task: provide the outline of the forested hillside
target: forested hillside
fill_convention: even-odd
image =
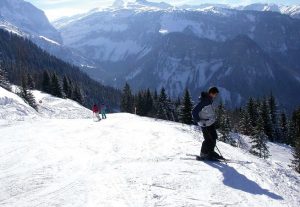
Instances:
[[[0,55],[1,67],[7,72],[9,81],[14,84],[18,85],[22,85],[22,77],[31,75],[32,79],[28,81],[36,83],[33,84],[35,89],[44,90],[43,82],[45,73],[49,73],[52,77],[57,76],[59,80],[61,90],[63,90],[63,85],[62,83],[65,76],[71,83],[73,87],[79,89],[82,96],[82,104],[87,107],[89,107],[94,103],[98,103],[103,102],[109,105],[113,109],[115,110],[119,108],[119,101],[121,92],[111,87],[104,86],[88,77],[85,73],[81,72],[77,67],[69,64],[47,53],[34,44],[29,40],[7,32],[3,30],[0,30]]]

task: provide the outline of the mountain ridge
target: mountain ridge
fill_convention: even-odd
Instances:
[[[146,74],[150,73],[149,77],[153,77],[152,89],[159,89],[167,84],[168,93],[177,98],[188,85],[196,98],[199,94],[199,90],[206,90],[207,84],[216,84],[221,75],[214,75],[212,71],[228,71],[224,74],[234,75],[230,71],[237,67],[237,61],[243,70],[255,65],[254,56],[259,59],[256,70],[270,71],[267,78],[280,68],[282,74],[293,86],[288,88],[285,84],[280,91],[276,86],[278,96],[286,89],[297,91],[300,78],[300,61],[298,57],[300,53],[300,42],[299,38],[300,24],[298,19],[276,12],[268,12],[276,8],[264,4],[254,5],[246,8],[237,8],[233,9],[221,4],[210,4],[202,5],[201,8],[183,9],[168,6],[164,8],[158,3],[147,1],[125,2],[121,0],[115,2],[115,7],[91,10],[87,13],[59,20],[55,24],[62,36],[62,46],[59,41],[54,41],[46,36],[39,35],[35,42],[49,52],[73,64],[78,65],[93,78],[99,82],[120,88],[126,81],[133,82],[134,90],[147,87]],[[179,40],[181,44],[175,46],[179,51],[182,46],[182,60],[172,59],[171,51],[164,53],[170,57],[154,59],[150,56],[156,54],[157,43],[162,41],[164,37],[174,33],[182,33],[190,38],[181,37],[188,43],[196,36],[198,41],[214,41],[218,48],[226,48],[226,54],[236,54],[229,57],[221,54],[222,59],[207,56],[200,60],[196,60],[189,54],[193,49],[191,44],[191,51],[183,49],[185,43]],[[240,35],[246,35],[263,50],[263,60],[251,50],[251,43],[247,51],[247,44],[243,44],[243,52],[250,53],[251,60],[244,55],[243,62],[238,60],[238,47],[224,46],[224,42],[228,42]],[[259,95],[247,88],[251,93],[241,94],[224,76],[225,85],[218,85],[223,91],[225,100],[232,102],[233,107],[242,102],[249,96]],[[167,75],[161,81],[159,77],[154,78],[159,72],[154,70],[154,66],[161,65],[160,71],[167,71],[175,65],[183,67],[187,73],[181,79],[175,75]],[[282,105],[290,107],[298,103],[298,100],[290,100],[281,97]],[[23,31],[13,25],[9,25],[6,29],[22,33]],[[272,90],[267,84],[261,86],[264,92]],[[187,78],[192,74],[196,75],[199,79]],[[178,68],[178,72],[173,69],[173,73],[181,73],[183,69]],[[255,83],[260,76],[252,76]],[[232,80],[240,78],[231,76]],[[227,65],[228,69],[221,69]],[[286,9],[294,12],[294,9]],[[261,81],[267,83],[266,79]],[[185,58],[190,58],[189,62]],[[137,77],[142,77],[138,81]]]
[[[23,76],[29,74],[33,77],[37,88],[42,89],[42,75],[45,70],[52,74],[55,73],[61,81],[66,75],[81,91],[85,107],[89,107],[93,104],[100,101],[100,99],[110,105],[112,110],[118,110],[119,104],[119,100],[121,96],[121,92],[118,90],[108,86],[105,86],[93,80],[77,67],[66,62],[48,53],[40,48],[30,40],[8,32],[4,30],[0,29],[0,43],[1,67],[7,72],[9,81],[13,84],[17,85],[21,85]]]
[[[68,62],[74,64],[78,66],[84,65],[88,65],[93,66],[93,63],[75,51],[67,47],[63,43],[62,38],[59,31],[55,29],[49,21],[44,12],[36,7],[32,4],[23,0],[2,0],[0,3],[0,28],[16,34],[23,37],[31,40],[40,47],[45,50],[51,54]]]
[[[198,97],[199,91],[204,90],[212,84],[218,85],[223,91],[223,98],[234,106],[244,103],[248,96],[263,96],[258,91],[269,93],[274,90],[283,106],[291,108],[297,105],[300,101],[280,96],[285,90],[300,91],[298,78],[300,76],[299,58],[295,57],[300,54],[300,40],[299,36],[300,28],[300,21],[279,13],[223,9],[219,10],[203,10],[199,11],[179,10],[149,10],[140,12],[135,9],[124,8],[115,10],[99,10],[64,26],[60,30],[66,44],[77,49],[97,62],[102,68],[101,73],[95,69],[87,70],[88,74],[98,80],[115,87],[122,87],[126,80],[133,85],[133,89],[145,88],[150,87],[158,90],[163,86],[167,87],[167,92],[173,97],[180,96],[186,87],[192,91],[193,97]],[[240,78],[231,73],[226,72],[228,80],[221,84],[217,80],[225,69],[218,70],[225,66],[232,69],[245,68],[254,67],[257,72],[262,69],[269,72],[262,81],[258,74],[252,75],[253,81],[263,88],[255,92],[248,83],[244,91],[249,91],[243,94],[243,90],[233,87],[230,80],[239,82]],[[217,48],[227,48],[221,56],[208,47],[197,48],[207,56],[201,57],[191,56],[195,52],[193,48],[198,43],[190,44],[193,40],[205,42],[213,41]],[[175,41],[164,58],[156,54],[156,50],[164,49],[168,42],[161,42],[167,36],[181,33],[182,40]],[[233,42],[229,41],[241,35],[248,38],[242,40],[251,44],[243,44],[242,51],[250,54],[249,58],[239,59],[240,52],[238,47],[230,46]],[[282,82],[282,89],[278,88],[277,84],[272,82],[273,89],[267,85],[269,78],[274,75],[274,71],[280,71],[281,75],[292,84],[292,87],[286,85],[280,75],[276,75],[279,82]],[[182,55],[179,59],[172,57],[173,49],[180,51]],[[254,45],[260,48],[256,51],[250,48]],[[220,74],[215,76],[211,71],[216,71]],[[257,51],[261,51],[262,56],[256,55]],[[229,46],[223,46],[226,41]],[[230,58],[227,54],[234,54]],[[189,44],[190,48],[184,48]],[[190,76],[199,77],[199,79],[194,78]],[[257,64],[255,58],[259,60]],[[152,77],[150,81],[146,79]]]

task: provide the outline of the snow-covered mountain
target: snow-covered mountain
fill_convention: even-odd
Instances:
[[[136,11],[159,10],[171,9],[173,6],[164,2],[157,3],[155,2],[151,2],[144,0],[137,0],[133,2],[129,2],[121,0],[115,0],[111,6],[112,7],[104,8],[97,8],[93,9],[86,13],[79,14],[69,17],[63,17],[58,19],[51,23],[53,24],[55,28],[59,29],[64,27],[74,22],[78,21],[95,13],[97,13],[103,11],[113,11],[121,9],[136,10]]]
[[[64,60],[73,64],[80,65],[93,65],[90,61],[69,48],[68,48],[63,45],[62,38],[59,31],[56,30],[48,20],[46,16],[43,11],[37,8],[30,3],[23,0],[0,0],[0,29],[3,29],[19,35],[29,39],[36,43],[37,45],[51,54],[56,56]]]
[[[229,5],[225,4],[211,4],[207,3],[205,4],[195,5],[191,5],[185,4],[177,7],[184,9],[195,10],[199,10],[213,8],[224,8],[228,9],[233,8]]]
[[[275,5],[257,4],[236,8],[221,4],[206,4],[198,6],[192,6],[174,7],[163,2],[157,3],[144,0],[138,0],[134,2],[126,2],[122,0],[115,1],[111,7],[102,9],[94,9],[86,13],[61,19],[53,23],[59,32],[52,27],[42,12],[23,0],[10,1],[6,0],[1,3],[1,21],[2,28],[30,38],[41,47],[52,54],[76,65],[87,65],[86,70],[94,79],[113,86],[122,87],[125,81],[130,82],[135,89],[149,87],[158,89],[162,86],[166,87],[170,95],[176,97],[183,92],[184,88],[189,87],[194,97],[198,96],[200,91],[214,84],[223,89],[223,97],[232,107],[244,102],[250,96],[256,96],[272,92],[280,99],[280,104],[288,108],[293,107],[299,103],[300,99],[296,92],[300,89],[300,40],[299,36],[300,26],[299,20],[291,18],[278,12],[266,12],[270,11],[285,11],[296,17],[298,7],[283,7]],[[42,15],[39,22],[31,20],[38,15]],[[248,55],[240,59],[238,51]],[[183,45],[189,45],[193,42],[197,42],[188,49]],[[256,90],[253,83],[259,86],[261,90]],[[290,90],[290,94],[284,92]]]
[[[168,9],[173,7],[173,6],[162,1],[163,2],[152,2],[145,0],[137,0],[133,2],[129,2],[121,0],[115,0],[113,4],[112,3],[112,8],[129,8],[142,9],[149,8],[164,9]]]
[[[178,7],[180,8],[192,10],[201,10],[205,9],[208,10],[214,8],[220,9],[225,8],[225,9],[244,10],[256,11],[267,12],[277,12],[288,15],[294,18],[300,18],[300,5],[281,5],[277,4],[259,3],[253,3],[255,4],[251,4],[243,6],[234,6],[226,4],[210,4],[190,5],[183,5]]]
[[[0,28],[5,29],[12,32],[23,36],[29,38],[36,40],[40,39],[40,41],[44,41],[50,44],[58,45],[62,44],[62,39],[60,34],[50,23],[44,13],[44,12],[38,9],[31,4],[25,1],[21,0],[2,0],[0,3]]]
[[[247,5],[243,7],[240,7],[244,10],[263,11],[269,11],[276,12],[280,12],[280,6],[279,6],[276,4],[264,4],[257,3],[253,4]]]
[[[10,24],[14,26],[24,33],[29,34],[36,37],[44,37],[53,41],[60,44],[62,43],[62,39],[59,33],[49,22],[43,11],[38,9],[31,4],[25,1],[21,0],[0,0],[0,23],[2,28]]]
[[[112,7],[117,8],[121,8],[125,6],[125,2],[122,0],[115,0],[113,4],[112,3]]]
[[[147,1],[148,0],[136,0],[136,2],[134,3],[130,3],[130,1],[127,5],[127,6],[131,6],[135,5],[140,6],[152,7],[162,9],[168,9],[173,7],[173,6],[164,2],[159,2],[159,3]]]
[[[254,4],[251,4],[246,6],[238,7],[238,9],[246,10],[259,11],[266,11],[277,12],[288,15],[294,18],[300,18],[300,5],[293,5],[289,6],[285,5],[269,4],[263,4],[258,3]]]
[[[218,142],[218,146],[225,157],[234,160],[227,165],[222,163],[197,162],[186,153],[198,154],[203,138],[201,132],[196,128],[176,123],[139,117],[131,114],[110,114],[107,119],[96,123],[86,117],[92,112],[65,99],[57,99],[45,94],[35,93],[47,109],[43,109],[42,114],[60,114],[71,115],[71,119],[45,118],[41,117],[21,119],[8,119],[2,114],[8,114],[8,109],[11,115],[26,116],[19,114],[23,107],[30,108],[13,94],[0,88],[0,166],[1,172],[0,187],[0,207],[55,206],[73,206],[88,207],[111,206],[142,206],[146,207],[159,206],[189,206],[193,207],[204,206],[223,206],[246,207],[253,206],[296,207],[300,206],[300,175],[290,168],[291,148],[283,145],[269,144],[270,152],[272,156],[266,160],[260,159],[239,148],[235,148],[227,144]]]
[[[61,32],[65,44],[79,51],[85,56],[92,58],[99,65],[104,69],[100,71],[91,69],[87,72],[96,79],[117,87],[122,87],[125,81],[129,82],[135,89],[149,87],[158,89],[164,85],[171,96],[176,97],[182,93],[187,86],[192,92],[194,97],[198,96],[200,91],[214,84],[223,89],[223,98],[233,106],[237,106],[250,96],[264,95],[273,91],[283,106],[291,108],[300,102],[300,98],[295,101],[296,91],[300,90],[300,61],[298,57],[300,53],[300,21],[275,12],[261,12],[245,10],[236,10],[211,6],[200,9],[159,9],[150,7],[142,9],[127,6],[120,8],[112,8],[93,10],[89,14],[61,20],[55,24]],[[291,94],[284,96],[286,90],[290,90]],[[254,82],[257,87],[253,87]]]
[[[280,8],[280,12],[284,14],[290,15],[292,17],[300,19],[300,5],[296,5],[294,6],[283,6]]]

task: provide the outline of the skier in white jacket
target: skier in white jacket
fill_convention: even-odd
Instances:
[[[213,160],[218,159],[224,159],[224,158],[214,151],[214,149],[216,145],[216,141],[218,137],[215,126],[216,118],[215,110],[213,106],[213,100],[218,96],[219,92],[218,88],[216,87],[212,87],[207,91],[209,92],[202,92],[201,94],[200,101],[193,110],[192,113],[194,121],[200,126],[201,126],[204,138],[201,149],[200,156],[201,159]]]

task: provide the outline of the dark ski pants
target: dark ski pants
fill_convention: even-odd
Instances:
[[[218,137],[214,123],[213,125],[206,127],[202,127],[203,137],[204,135],[204,140],[202,144],[201,151],[202,153],[210,155],[213,155],[215,146],[216,146],[216,141]]]

